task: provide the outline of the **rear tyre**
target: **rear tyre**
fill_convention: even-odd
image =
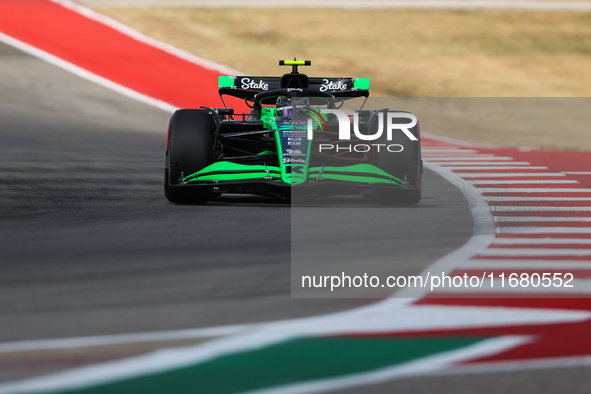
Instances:
[[[171,118],[169,126],[165,175],[165,195],[168,200],[175,203],[206,203],[211,195],[212,187],[204,185],[186,185],[182,183],[182,176],[186,177],[210,165],[213,161],[213,144],[215,133],[215,122],[208,110],[184,109],[175,112]]]
[[[421,200],[422,194],[422,176],[420,144],[420,126],[418,124],[409,130],[417,139],[417,141],[413,141],[400,130],[393,130],[392,135],[392,140],[388,140],[385,129],[382,137],[376,142],[383,145],[379,152],[375,151],[376,166],[381,169],[401,180],[405,180],[409,187],[408,189],[401,188],[381,189],[376,189],[376,199],[380,205],[392,206],[415,205]],[[407,123],[406,119],[398,119],[394,118],[393,123]],[[398,144],[403,147],[402,151],[398,152],[391,152],[399,150]],[[390,146],[390,151],[384,148]]]

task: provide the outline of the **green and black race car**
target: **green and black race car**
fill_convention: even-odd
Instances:
[[[249,113],[235,114],[233,108],[218,108],[182,109],[175,112],[170,120],[166,152],[165,181],[165,195],[169,201],[177,203],[205,203],[214,195],[225,193],[243,193],[264,195],[287,199],[297,196],[348,194],[375,195],[379,203],[385,205],[413,205],[421,200],[421,179],[422,167],[419,125],[414,115],[407,112],[383,110],[362,110],[369,93],[369,78],[314,78],[298,72],[298,66],[309,66],[311,61],[280,61],[280,65],[292,66],[292,72],[279,77],[239,76],[219,76],[219,93],[223,103],[226,95],[243,99],[250,109]],[[347,104],[362,100],[361,109],[349,110]]]

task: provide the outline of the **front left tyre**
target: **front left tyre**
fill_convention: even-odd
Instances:
[[[387,206],[408,206],[417,204],[422,199],[422,167],[420,139],[420,127],[418,123],[408,130],[416,137],[416,141],[410,140],[408,136],[399,130],[395,130],[392,134],[392,139],[387,141],[385,132],[377,142],[385,145],[394,144],[402,149],[394,153],[382,149],[376,153],[376,166],[379,168],[405,182],[405,186],[401,188],[385,189],[380,189],[376,190],[376,197],[379,204]],[[399,118],[392,121],[401,124],[408,123]]]

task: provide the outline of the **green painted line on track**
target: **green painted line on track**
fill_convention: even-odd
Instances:
[[[392,366],[439,353],[458,349],[475,344],[488,338],[364,338],[339,337],[335,338],[298,338],[254,350],[235,353],[218,357],[202,363],[168,371],[95,386],[87,388],[55,392],[62,394],[88,394],[121,393],[130,394],[173,393],[177,394],[194,393],[227,394],[280,386],[373,371],[378,369]]]

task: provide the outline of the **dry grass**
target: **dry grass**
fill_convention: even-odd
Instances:
[[[282,9],[221,9],[154,8],[148,9],[98,8],[101,12],[121,21],[150,36],[206,58],[250,74],[277,75],[285,71],[277,66],[277,59],[313,59],[310,75],[371,77],[373,96],[432,97],[585,97],[591,95],[591,13],[566,12],[402,10]],[[492,136],[452,129],[443,131],[449,136],[512,146],[526,145],[531,147],[554,146],[531,138],[516,140],[512,135],[497,131]],[[564,134],[554,134],[543,138],[556,139],[564,149],[591,149],[591,141],[562,138]]]
[[[410,111],[416,115],[421,124],[421,129],[436,134],[457,138],[462,140],[503,146],[524,147],[534,147],[553,150],[591,150],[591,98],[370,98],[367,105],[373,109],[386,108]]]

